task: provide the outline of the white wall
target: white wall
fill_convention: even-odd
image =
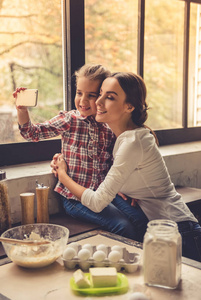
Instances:
[[[61,205],[60,201],[59,196],[54,190],[57,180],[51,172],[50,167],[50,162],[44,162],[40,163],[28,164],[7,167],[3,169],[6,170],[7,180],[8,189],[10,202],[11,212],[11,219],[13,224],[21,221],[21,209],[20,194],[26,192],[31,192],[35,193],[36,183],[37,179],[39,184],[43,183],[46,186],[50,187],[48,199],[49,201],[49,213],[53,214],[57,212],[61,209]],[[35,198],[35,218],[36,216],[36,196]]]
[[[185,186],[192,187],[201,188],[201,142],[193,142],[191,143],[181,144],[168,146],[160,147],[160,151],[163,156],[169,171],[172,180],[175,185]]]

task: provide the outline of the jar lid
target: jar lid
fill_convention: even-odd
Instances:
[[[6,179],[6,172],[2,170],[0,170],[0,180],[2,180]]]

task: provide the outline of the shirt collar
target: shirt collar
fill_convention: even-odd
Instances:
[[[95,120],[95,116],[90,115],[90,116],[85,117],[81,116],[79,112],[77,110],[78,114],[78,117],[83,120],[84,120],[88,123],[89,123],[94,127],[103,127],[103,123],[100,123]]]
[[[86,117],[82,117],[80,114],[80,119],[82,119],[86,121],[88,123],[89,123],[94,127],[98,127],[99,125],[96,121],[94,116],[91,115]]]

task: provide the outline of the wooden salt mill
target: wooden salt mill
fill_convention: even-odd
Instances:
[[[37,223],[49,223],[49,214],[48,201],[49,187],[45,186],[42,184],[38,184],[37,180],[36,182],[36,189],[37,207]]]
[[[33,224],[34,222],[34,201],[35,195],[36,194],[27,192],[28,193],[22,193],[20,194],[21,204],[21,216],[22,218],[21,223],[22,225],[29,224]]]

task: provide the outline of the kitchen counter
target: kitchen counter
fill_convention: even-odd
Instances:
[[[62,259],[60,258],[50,266],[38,269],[28,269],[20,267],[13,263],[7,263],[1,266],[0,267],[0,299],[23,300],[65,300],[83,299],[83,296],[74,294],[70,287],[69,281],[73,274],[74,270],[68,270],[64,267]],[[182,279],[178,287],[174,290],[152,287],[148,287],[144,285],[143,277],[142,258],[138,270],[134,273],[123,273],[127,276],[129,283],[129,289],[126,294],[118,295],[104,296],[105,300],[110,299],[129,300],[129,296],[132,292],[139,291],[147,293],[151,300],[201,300],[201,263],[195,262],[187,259],[188,264],[182,262]],[[69,243],[73,241],[77,241],[82,245],[86,243],[97,245],[102,243],[108,245],[108,246],[119,245],[126,247],[129,252],[136,252],[142,255],[141,244],[131,240],[113,234],[98,230],[97,230],[79,235],[69,239]],[[88,300],[96,299],[100,299],[100,297],[90,296],[86,296]]]

